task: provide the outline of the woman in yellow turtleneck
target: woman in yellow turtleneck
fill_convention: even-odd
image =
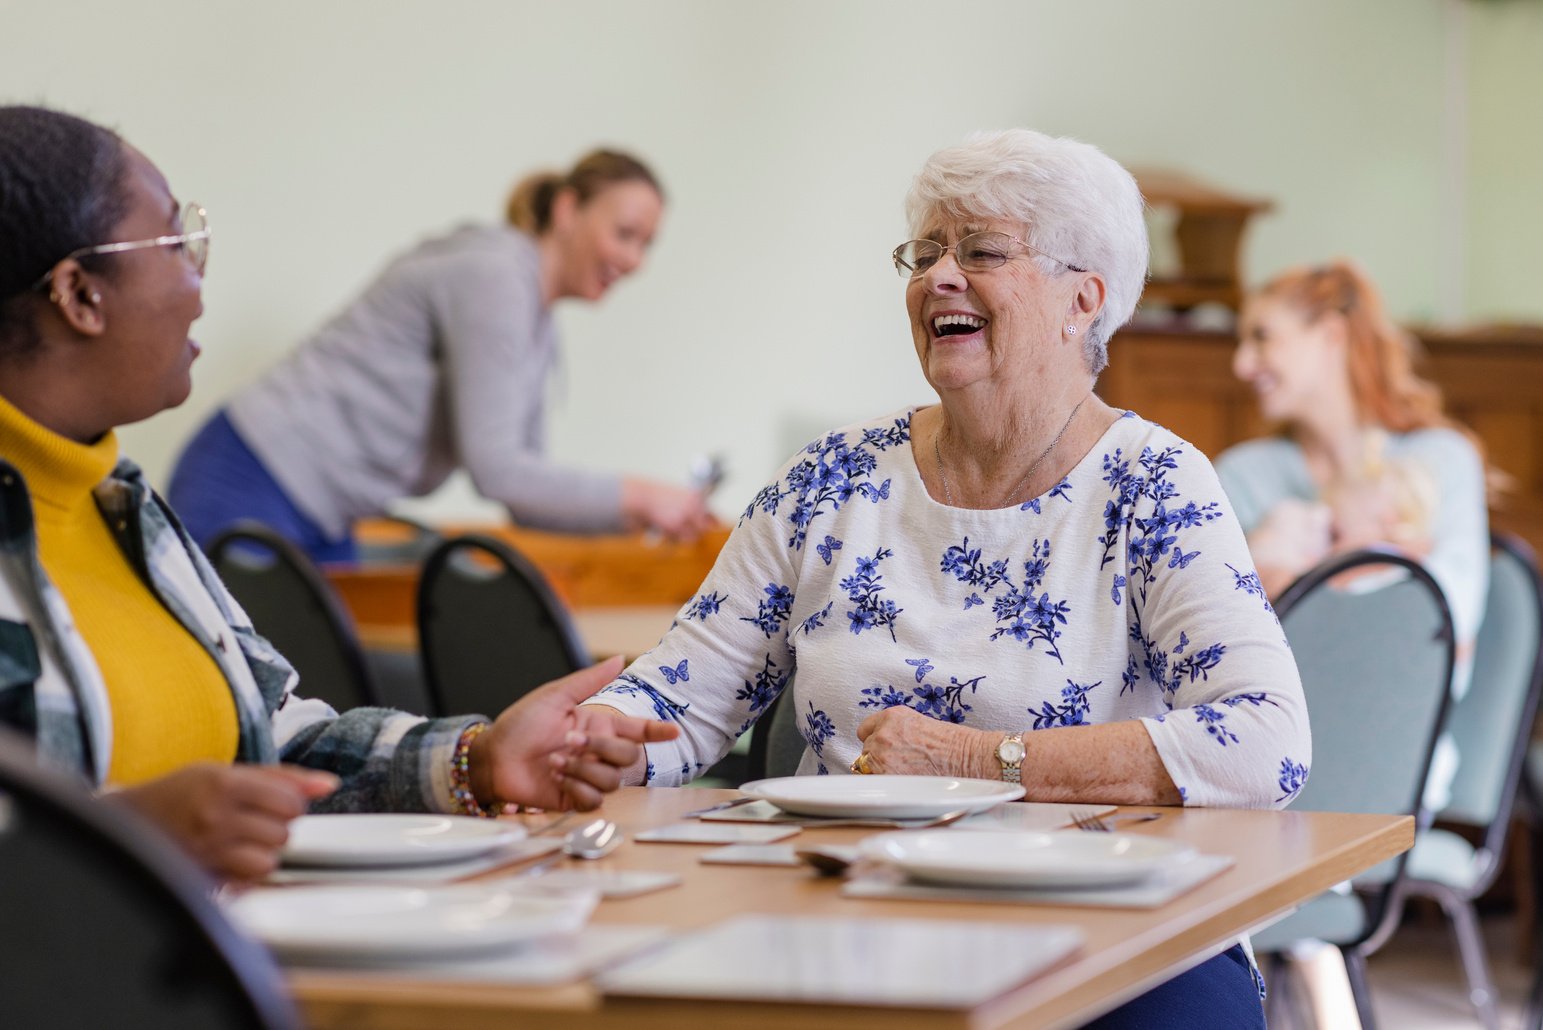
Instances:
[[[423,810],[495,815],[507,801],[553,808],[593,808],[639,754],[638,742],[674,737],[674,725],[608,716],[576,705],[620,671],[615,662],[578,673],[530,695],[491,721],[478,716],[430,720],[384,709],[358,709],[341,715],[296,693],[294,671],[258,636],[138,469],[119,458],[115,427],[149,417],[186,399],[197,346],[187,333],[199,314],[208,231],[201,208],[179,205],[153,163],[109,131],[68,115],[33,107],[0,107],[0,723],[29,734],[44,760],[76,768],[95,786],[157,823],[217,876],[258,878],[274,868],[289,820],[307,810]]]

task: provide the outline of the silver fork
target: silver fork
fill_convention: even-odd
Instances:
[[[1079,830],[1090,832],[1111,832],[1111,826],[1107,823],[1097,814],[1090,810],[1077,810],[1072,813],[1072,824]]]

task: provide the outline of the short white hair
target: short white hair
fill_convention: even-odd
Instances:
[[[906,199],[906,215],[912,237],[919,238],[943,220],[987,219],[1020,223],[1027,227],[1026,243],[1056,260],[1039,258],[1043,270],[1051,274],[1060,270],[1059,260],[1102,275],[1107,289],[1104,307],[1084,338],[1084,360],[1094,376],[1107,365],[1107,340],[1132,317],[1146,278],[1149,248],[1142,195],[1128,170],[1092,145],[1021,128],[974,134],[961,144],[933,153],[916,177]]]

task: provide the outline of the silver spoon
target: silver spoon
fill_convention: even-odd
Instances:
[[[570,832],[565,839],[562,850],[568,856],[588,860],[604,857],[623,843],[624,837],[616,823],[604,818],[597,818]]]

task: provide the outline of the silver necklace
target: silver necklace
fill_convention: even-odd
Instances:
[[[1074,407],[1063,425],[1051,441],[1037,457],[1022,478],[996,507],[1000,508],[1005,507],[1016,497],[1064,436],[1087,398],[1085,395]],[[949,482],[941,455],[939,442],[942,427],[934,437],[934,450],[937,469],[947,504],[952,508],[954,505]]]

